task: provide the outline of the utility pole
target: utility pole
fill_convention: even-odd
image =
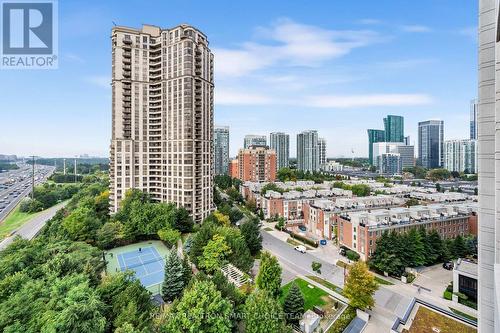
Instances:
[[[66,158],[64,158],[63,161],[63,174],[66,175]]]
[[[74,163],[74,181],[76,184],[77,180],[77,160],[75,156]]]
[[[35,157],[33,154],[32,159],[32,189],[31,194],[32,200],[34,200],[34,196],[35,180]]]

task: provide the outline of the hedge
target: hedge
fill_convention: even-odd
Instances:
[[[327,332],[328,333],[342,333],[350,323],[356,316],[356,309],[350,306],[348,306],[344,311],[337,319],[330,328]]]
[[[351,250],[347,250],[346,253],[346,257],[350,260],[354,261],[358,261],[360,257],[360,255],[356,252]]]

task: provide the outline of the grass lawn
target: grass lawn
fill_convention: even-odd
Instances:
[[[310,279],[318,283],[319,283],[329,289],[342,295],[343,295],[343,291],[342,288],[339,287],[330,282],[325,280],[321,278],[316,276],[310,275],[311,276],[306,276]]]
[[[264,230],[267,231],[273,231],[273,229],[269,227],[265,227]]]
[[[386,280],[379,277],[375,275],[375,280],[378,284],[385,285],[395,285],[391,282]]]
[[[8,236],[12,232],[20,227],[30,219],[39,214],[40,213],[24,213],[19,211],[19,204],[11,212],[0,225],[0,240],[1,240]]]
[[[305,246],[307,250],[314,250],[311,247],[303,243],[292,238],[289,238],[285,241],[295,247],[300,245]]]
[[[309,283],[297,277],[294,281],[295,281],[299,287],[304,297],[304,307],[305,311],[311,309],[315,306],[323,307],[328,304],[331,299],[327,293],[321,289],[317,287],[310,285],[314,288],[309,288]],[[282,305],[286,296],[293,282],[293,281],[282,287],[282,293],[279,299]]]
[[[464,324],[444,315],[431,310],[425,307],[420,306],[413,321],[411,326],[407,332],[410,333],[427,333],[437,331],[434,329],[438,329],[440,333],[473,333],[477,332],[477,329]]]
[[[450,310],[456,314],[473,321],[477,322],[477,318],[473,316],[458,310],[450,307]]]

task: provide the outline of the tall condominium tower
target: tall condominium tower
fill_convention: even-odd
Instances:
[[[450,171],[473,173],[477,173],[477,141],[468,139],[466,140],[448,140],[444,142],[444,168]]]
[[[276,152],[277,163],[277,170],[289,166],[289,135],[281,132],[274,132],[270,134],[270,148]]]
[[[326,164],[326,140],[323,138],[318,138],[318,146],[319,164],[319,168]]]
[[[250,147],[251,146],[267,146],[267,137],[264,135],[246,135],[244,138],[244,149],[246,149]]]
[[[314,171],[318,171],[319,167],[319,159],[318,138],[318,134],[316,130],[310,130],[301,132],[297,136],[297,167],[299,170],[312,172]]]
[[[229,126],[214,126],[214,171],[215,175],[227,175],[229,166]]]
[[[367,131],[368,135],[369,147],[368,151],[369,153],[369,161],[370,165],[374,165],[373,150],[373,144],[379,142],[385,142],[385,132],[384,130],[372,129],[368,129]]]
[[[112,30],[112,132],[110,158],[110,197],[111,211],[116,212],[119,208],[120,202],[128,189],[136,188],[150,193],[153,200],[160,202],[172,202],[189,210],[196,221],[200,221],[212,212],[213,170],[213,55],[208,47],[207,37],[197,29],[188,25],[182,25],[169,29],[162,29],[155,26],[145,25],[140,29],[116,26]]]
[[[473,140],[477,140],[477,117],[478,101],[477,99],[473,99],[470,103],[470,139]]]
[[[500,71],[500,53],[500,25],[498,20],[499,6],[499,0],[479,0],[479,31],[478,41],[479,45],[478,60],[479,69],[478,74],[478,112],[477,116],[478,142],[479,209],[478,214],[478,256],[479,260],[478,277],[478,332],[483,333],[500,332],[500,185],[500,156],[498,152],[500,145],[500,81],[496,82]]]
[[[441,120],[429,120],[418,123],[418,155],[422,166],[426,168],[438,168],[443,166],[444,160],[444,122]]]
[[[404,118],[401,116],[392,115],[388,115],[387,117],[383,119],[384,123],[385,135],[385,142],[404,142]]]

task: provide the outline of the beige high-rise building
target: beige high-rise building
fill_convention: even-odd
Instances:
[[[112,30],[112,133],[110,159],[110,197],[111,211],[116,212],[119,208],[120,202],[128,189],[135,188],[148,192],[156,202],[172,202],[189,210],[196,221],[200,221],[213,211],[212,191],[213,181],[213,55],[208,47],[207,37],[193,26],[181,25],[168,30],[154,26],[145,25],[140,29],[116,26]]]

